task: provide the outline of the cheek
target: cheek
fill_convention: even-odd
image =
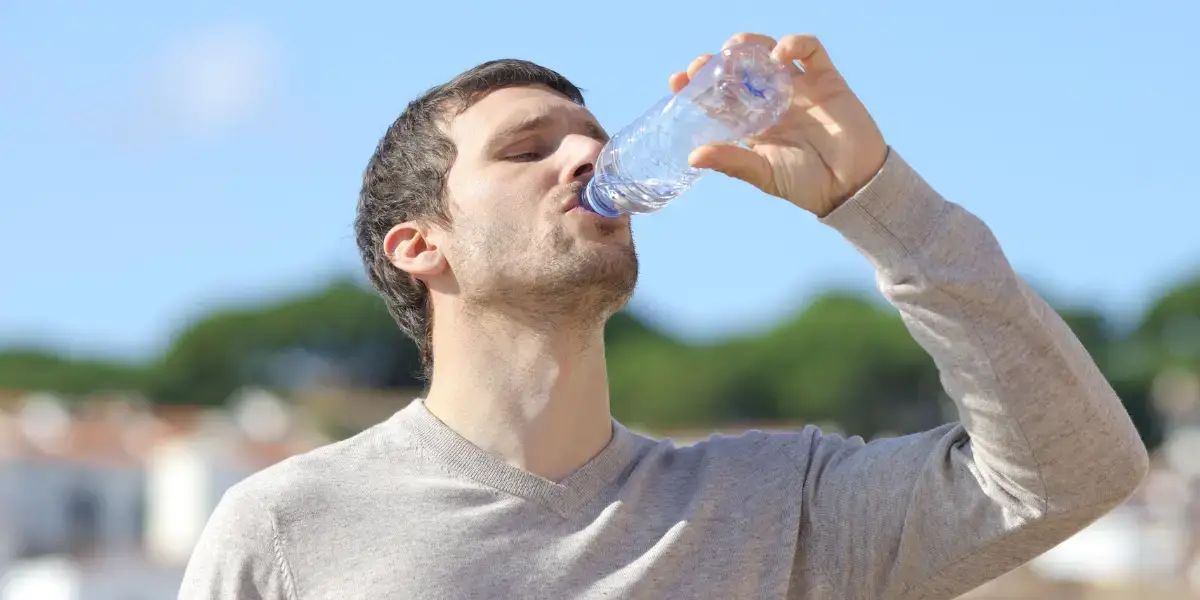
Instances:
[[[498,230],[503,230],[503,235],[536,232],[546,227],[548,208],[545,191],[524,181],[497,177],[478,181],[472,188],[473,201],[472,212],[475,221],[481,225],[491,224]]]
[[[448,192],[451,198],[455,198],[458,211],[462,217],[482,223],[504,217],[514,212],[527,210],[530,200],[529,194],[524,193],[519,181],[497,175],[478,176],[465,181],[459,181],[456,185],[448,187]]]
[[[460,177],[450,179],[447,183],[447,195],[450,199],[452,217],[456,220],[477,220],[495,207],[496,203],[496,194],[498,190],[494,180],[485,178],[475,177],[468,178]]]
[[[561,227],[561,219],[550,195],[556,184],[553,170],[540,165],[530,165],[507,169],[497,168],[474,170],[464,169],[452,173],[447,185],[452,219],[454,223],[457,251],[459,256],[476,256],[483,261],[496,261],[497,257],[477,256],[481,254],[493,255],[501,251],[507,255],[520,255],[536,251],[548,241],[562,234],[555,230]]]
[[[504,199],[492,196],[489,202],[484,202],[454,216],[453,229],[448,245],[452,255],[479,266],[493,264],[503,261],[505,256],[524,253],[526,249],[536,245],[538,220],[512,208]]]

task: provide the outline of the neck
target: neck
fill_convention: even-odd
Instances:
[[[428,410],[471,443],[502,458],[514,466],[553,481],[559,481],[597,455],[610,442],[612,431],[602,325],[577,331],[547,326],[536,327],[524,320],[473,315],[439,309],[433,339],[436,355],[431,385],[425,401]]]

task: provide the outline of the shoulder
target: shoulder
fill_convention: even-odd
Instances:
[[[358,485],[371,480],[374,471],[386,464],[393,472],[402,467],[408,447],[384,421],[354,436],[286,459],[244,478],[226,491],[221,503],[228,505],[227,510],[233,513],[262,511],[273,518],[289,520],[289,516],[319,513],[322,507],[337,501],[339,497],[354,492]]]
[[[648,480],[681,490],[701,491],[719,489],[768,490],[778,488],[792,489],[802,480],[821,437],[819,429],[810,426],[797,431],[770,431],[752,430],[736,434],[714,433],[696,441],[665,438],[647,446],[634,473]]]
[[[223,492],[197,541],[185,571],[180,598],[233,598],[290,599],[296,597],[289,542],[311,525],[322,532],[329,531],[328,508],[338,504],[338,494],[352,488],[351,483],[367,468],[371,461],[385,455],[377,426],[352,438],[292,457],[242,479]]]
[[[821,431],[812,425],[793,431],[775,431],[751,430],[736,434],[713,433],[705,438],[689,445],[677,447],[674,451],[680,459],[716,468],[733,469],[752,469],[773,466],[783,463],[792,466],[804,461],[821,438]]]
[[[630,505],[645,503],[640,508],[647,514],[666,515],[670,519],[701,523],[710,532],[731,544],[744,543],[747,550],[766,540],[788,547],[796,538],[804,481],[819,432],[814,426],[802,430],[777,432],[754,430],[736,434],[712,434],[698,440],[664,439],[649,447],[630,474],[622,492],[623,498]]]

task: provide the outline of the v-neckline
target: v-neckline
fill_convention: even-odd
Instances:
[[[468,441],[429,411],[422,399],[418,398],[396,413],[391,420],[413,436],[426,452],[449,469],[503,492],[522,498],[543,503],[563,518],[567,518],[588,504],[601,492],[618,479],[636,453],[636,436],[613,418],[613,437],[600,453],[558,483],[519,468]]]

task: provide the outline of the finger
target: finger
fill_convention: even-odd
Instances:
[[[747,182],[765,191],[769,187],[771,180],[771,168],[769,162],[762,156],[749,149],[737,145],[716,144],[699,147],[689,155],[689,164],[695,168],[710,169]]]
[[[668,82],[671,93],[676,94],[678,93],[689,83],[690,79],[686,72],[676,72],[670,76]]]
[[[690,81],[691,77],[698,71],[712,58],[713,54],[702,54],[690,62],[685,72],[676,72],[669,77],[668,84],[672,93],[677,93],[683,89]]]
[[[776,45],[776,40],[772,37],[761,34],[753,33],[738,33],[731,37],[721,48],[726,49],[733,45],[743,43],[748,43],[757,44],[762,46],[769,50],[773,49]]]
[[[794,34],[783,37],[775,47],[772,53],[773,57],[780,62],[788,64],[798,61],[807,73],[835,70],[833,63],[823,46],[816,36],[807,34]]]
[[[712,54],[702,54],[692,61],[687,68],[686,74],[689,79],[694,76],[696,72],[702,68],[713,56]]]
[[[766,35],[750,33],[741,33],[732,37],[725,44],[722,49],[726,49],[735,44],[744,43],[748,43],[760,45],[769,51],[773,51],[778,45],[775,39]],[[797,75],[801,73],[801,69],[792,61],[782,61],[793,75]]]

